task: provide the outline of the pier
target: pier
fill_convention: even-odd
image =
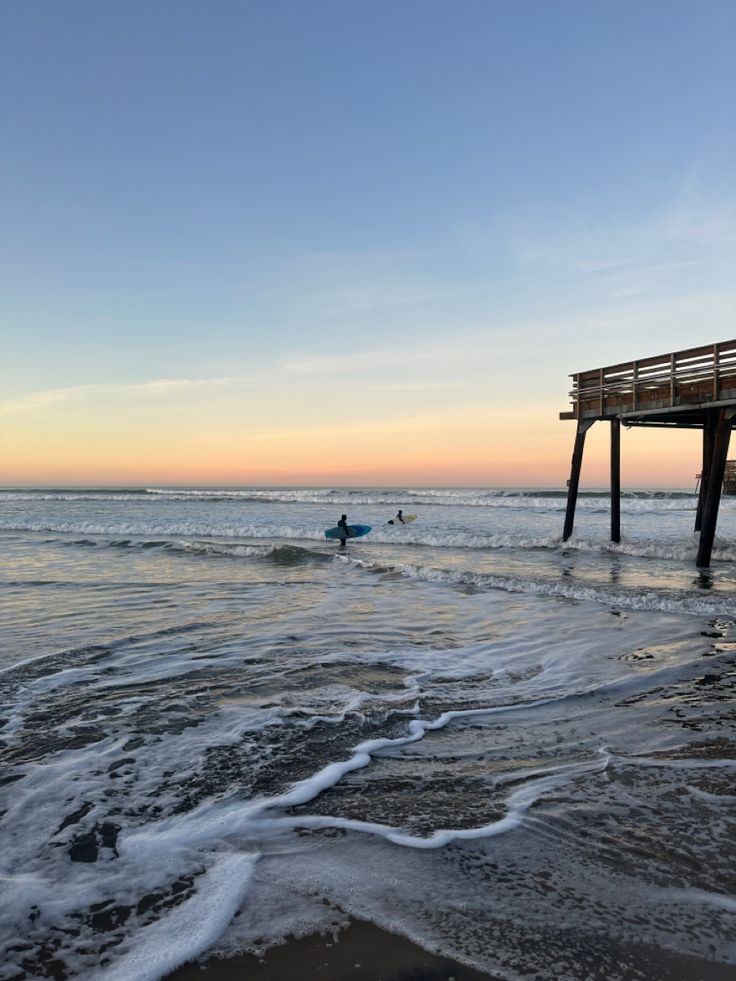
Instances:
[[[569,482],[563,541],[572,534],[586,434],[596,421],[610,422],[611,541],[621,540],[620,495],[621,426],[700,429],[702,433],[702,476],[699,489],[694,530],[700,534],[696,565],[704,568],[710,565],[726,465],[731,431],[736,422],[736,339],[572,374],[571,411],[561,412],[560,419],[576,421],[576,431]]]

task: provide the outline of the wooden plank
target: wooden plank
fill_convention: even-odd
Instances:
[[[669,364],[669,355],[659,355],[657,356],[644,359],[639,359],[639,364],[640,368],[648,369],[657,368],[662,368],[667,369]]]
[[[719,359],[719,345],[716,343],[713,348],[713,362],[714,366],[713,375],[713,399],[715,402],[718,398],[719,384],[718,357]]]
[[[637,402],[638,370],[638,362],[634,360],[633,365],[633,409],[636,410],[637,406]]]
[[[712,353],[712,345],[705,345],[697,348],[687,349],[683,351],[677,352],[679,358],[684,358],[710,356]]]
[[[675,354],[671,354],[670,359],[671,372],[670,377],[670,402],[673,407],[675,403],[675,385],[676,363],[676,358]]]

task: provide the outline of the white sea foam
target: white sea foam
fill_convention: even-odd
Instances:
[[[668,758],[660,759],[640,757],[611,756],[612,761],[617,765],[629,765],[637,767],[664,768],[671,770],[699,770],[732,768],[736,767],[736,759],[725,757],[712,759],[704,758],[690,758],[678,759]]]
[[[369,766],[376,755],[386,749],[403,747],[421,741],[428,733],[443,729],[455,721],[530,711],[560,701],[552,696],[535,701],[517,701],[512,704],[448,711],[433,719],[410,719],[405,736],[367,740],[356,746],[347,759],[330,763],[279,796],[255,800],[247,805],[240,803],[225,806],[209,803],[184,817],[172,817],[126,837],[122,845],[123,852],[136,855],[155,851],[157,838],[162,834],[170,841],[175,840],[179,847],[197,846],[203,841],[243,833],[248,823],[257,822],[260,831],[274,823],[274,818],[263,819],[273,809],[286,809],[306,804],[337,784],[348,774]],[[365,822],[340,822],[335,826],[380,834],[395,843],[415,847],[439,847],[455,838],[492,836],[516,827],[529,807],[542,793],[561,782],[588,772],[596,772],[606,767],[611,756],[605,749],[600,749],[597,760],[523,772],[524,786],[508,797],[506,819],[469,831],[442,830],[429,838],[408,835],[394,828],[384,828]],[[278,828],[290,823],[294,827],[328,827],[322,818],[278,820]],[[600,693],[600,687],[596,686],[580,694]],[[357,705],[354,701],[341,715],[340,720]]]
[[[23,518],[0,518],[0,530],[121,538],[130,540],[112,544],[136,544],[136,539],[159,539],[158,544],[166,544],[167,539],[178,538],[173,544],[192,552],[239,555],[245,558],[266,554],[262,546],[235,542],[185,541],[181,539],[201,539],[209,536],[236,539],[252,539],[272,542],[325,542],[324,530],[313,525],[263,524],[202,521],[170,521],[163,523],[150,520],[122,521],[115,519],[107,521],[62,521],[51,519],[40,521]],[[698,551],[698,540],[694,535],[683,541],[669,543],[627,539],[619,544],[576,536],[563,543],[559,534],[531,535],[517,532],[485,533],[415,528],[398,530],[378,526],[365,538],[359,540],[359,547],[369,543],[454,549],[493,550],[499,549],[534,550],[546,549],[616,554],[693,563]],[[736,546],[722,540],[715,540],[712,560],[719,562],[736,562]]]
[[[720,806],[723,806],[725,800],[732,800],[736,801],[736,794],[712,793],[688,784],[687,789],[690,794],[700,800]]]
[[[526,783],[508,796],[506,803],[506,813],[503,817],[478,827],[458,829],[451,828],[438,830],[424,836],[407,833],[397,828],[366,821],[336,817],[308,816],[293,818],[273,818],[258,822],[254,825],[260,832],[304,829],[311,830],[337,829],[381,837],[392,844],[408,848],[425,849],[439,849],[457,841],[466,841],[490,838],[510,832],[520,826],[528,810],[546,793],[560,787],[570,778],[578,778],[587,772],[598,772],[603,767],[598,764],[594,766],[575,766],[573,772],[564,773],[558,772]]]
[[[211,555],[219,555],[246,558],[255,558],[266,557],[272,554],[279,546],[271,545],[248,545],[233,543],[181,540],[176,542],[175,546],[185,551],[196,554]]]
[[[708,906],[723,910],[731,914],[736,914],[736,896],[690,888],[681,889],[664,889],[659,891],[658,896],[663,900],[676,903],[681,903],[689,905]]]
[[[142,928],[133,939],[118,953],[112,965],[101,970],[98,976],[105,981],[155,981],[206,950],[218,939],[242,903],[248,891],[258,854],[224,854],[216,858],[207,872],[197,878],[195,895],[166,915],[165,919],[156,921]]]
[[[0,502],[55,502],[59,503],[68,502],[88,502],[92,504],[96,502],[139,502],[143,496],[139,493],[127,493],[123,492],[109,493],[102,491],[90,491],[83,493],[77,493],[70,491],[43,492],[39,491],[26,492],[20,491],[9,491],[0,489]]]
[[[212,502],[323,505],[331,506],[368,506],[447,507],[564,511],[566,504],[565,491],[539,490],[395,488],[389,489],[301,488],[147,488],[110,491],[105,489],[40,491],[0,490],[0,500],[8,502],[108,502],[115,503],[132,502],[142,506],[153,504]],[[694,493],[679,491],[624,491],[622,498],[623,513],[675,511],[694,511],[697,503]],[[611,506],[606,492],[582,492],[578,499],[578,508],[583,511],[606,511]],[[725,500],[721,507],[736,509],[732,502]]]
[[[474,573],[406,563],[397,563],[393,565],[378,567],[378,571],[390,571],[412,579],[433,583],[445,583],[456,586],[469,586],[485,589],[499,589],[509,592],[562,598],[584,602],[592,602],[634,610],[656,610],[705,616],[736,616],[736,597],[719,594],[647,590],[638,588],[626,589],[609,586],[586,585],[581,582],[531,580],[510,576],[500,576],[488,573]],[[369,560],[340,557],[345,561],[352,562],[366,569],[376,568]]]

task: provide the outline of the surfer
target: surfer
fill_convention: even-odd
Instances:
[[[344,537],[340,537],[340,547],[343,548],[346,546],[346,541],[349,536],[348,528],[347,523],[347,517],[344,513],[340,519],[337,523],[337,527],[341,529],[344,533]]]
[[[400,508],[396,516],[397,520],[401,523],[405,523],[403,516],[403,512]]]

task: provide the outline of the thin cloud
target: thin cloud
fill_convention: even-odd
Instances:
[[[542,231],[531,231],[523,238],[517,240],[513,250],[516,261],[522,268],[571,277],[598,277],[607,282],[630,282],[640,289],[680,276],[685,270],[706,264],[723,266],[724,260],[732,262],[736,245],[736,213],[728,202],[698,207],[690,202],[686,207],[677,201],[672,207],[646,219],[609,225],[605,228],[591,229],[584,220],[579,225]]]
[[[215,378],[211,379],[156,379],[140,383],[97,383],[33,392],[21,397],[0,402],[0,414],[9,415],[45,408],[52,405],[83,401],[103,396],[113,397],[162,398],[208,387],[221,387],[232,383],[236,379],[228,378]]]
[[[279,369],[297,376],[314,376],[343,373],[354,369],[365,370],[388,367],[405,368],[408,364],[425,362],[435,356],[433,350],[414,350],[402,349],[393,347],[374,350],[367,350],[335,355],[304,355],[291,358],[283,362]]]
[[[315,297],[317,306],[323,316],[343,316],[353,314],[361,314],[398,307],[420,306],[436,302],[457,294],[456,290],[432,288],[400,289],[383,288],[379,286],[374,288],[347,287],[323,292]]]

